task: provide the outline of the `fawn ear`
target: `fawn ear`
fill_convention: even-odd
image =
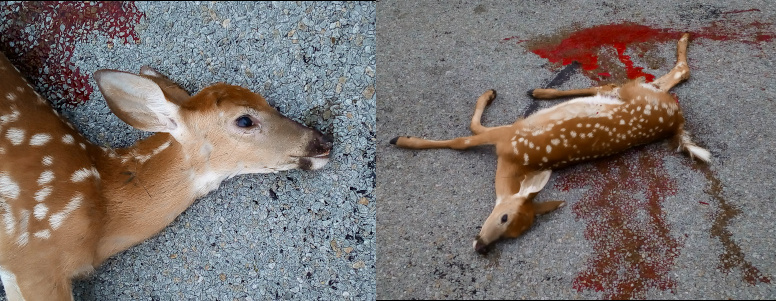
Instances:
[[[538,171],[527,173],[524,180],[521,183],[519,192],[515,196],[522,198],[528,197],[531,193],[535,193],[540,191],[545,186],[549,179],[551,174],[551,170],[545,170],[541,171]]]
[[[150,79],[130,73],[113,70],[98,70],[94,74],[98,87],[104,96],[111,111],[126,123],[140,130],[155,132],[172,132],[178,129],[179,107],[175,104],[168,101],[159,85]]]
[[[154,81],[161,89],[166,97],[171,101],[179,105],[185,104],[190,98],[190,93],[179,85],[179,84],[171,80],[165,75],[146,65],[143,65],[140,70],[140,75]]]

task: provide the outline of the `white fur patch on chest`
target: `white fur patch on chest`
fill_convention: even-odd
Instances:
[[[225,180],[227,176],[215,172],[208,170],[201,174],[193,173],[193,179],[192,192],[196,198],[206,194],[213,190],[217,189],[220,185],[221,182]]]
[[[623,101],[615,97],[600,95],[595,96],[578,98],[539,111],[525,119],[529,124],[533,122],[540,122],[543,120],[551,121],[568,120],[580,117],[608,117],[608,107],[615,105],[622,105]]]
[[[2,280],[3,286],[5,290],[6,296],[9,300],[24,300],[24,297],[22,296],[20,288],[17,282],[15,274],[12,273],[4,268],[0,267],[0,280]]]

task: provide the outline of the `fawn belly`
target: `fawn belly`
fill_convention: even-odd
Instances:
[[[502,147],[503,151],[508,151],[516,163],[537,169],[547,169],[558,168],[583,161],[599,158],[623,151],[631,147],[656,141],[674,135],[684,122],[677,103],[672,99],[659,98],[655,94],[623,100],[598,96],[576,99],[539,112],[515,124],[515,132],[508,147]]]

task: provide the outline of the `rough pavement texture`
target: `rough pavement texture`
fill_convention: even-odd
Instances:
[[[45,4],[0,2],[0,46],[43,94],[95,144],[124,148],[147,134],[128,127],[109,111],[90,74],[103,68],[137,72],[142,65],[151,65],[193,93],[216,81],[241,85],[265,96],[282,114],[327,133],[335,139],[330,163],[320,171],[291,171],[274,174],[241,176],[225,181],[218,190],[197,201],[160,234],[108,260],[94,275],[74,283],[75,300],[180,300],[347,299],[366,300],[375,299],[375,204],[374,200],[375,126],[375,3],[216,2],[134,3],[75,3]]]
[[[625,1],[522,1],[448,2],[382,1],[377,4],[378,54],[378,173],[376,190],[378,205],[377,297],[382,299],[407,298],[655,298],[776,299],[776,233],[773,226],[776,159],[772,154],[776,137],[776,76],[773,71],[776,60],[776,4],[769,1],[719,1],[696,3]],[[537,219],[532,229],[520,238],[498,243],[487,257],[474,253],[471,242],[494,204],[495,156],[491,146],[464,151],[446,150],[410,151],[391,146],[388,140],[402,134],[442,140],[471,134],[468,127],[477,97],[488,89],[498,90],[498,96],[482,117],[485,126],[510,124],[528,112],[553,105],[559,101],[532,101],[524,92],[537,87],[583,88],[608,82],[622,82],[635,75],[664,75],[674,64],[677,39],[684,30],[693,33],[688,51],[691,79],[674,88],[695,142],[711,151],[714,159],[709,167],[693,163],[686,155],[670,151],[666,143],[655,143],[616,156],[554,172],[546,188],[536,196],[537,201],[559,199],[567,201],[566,207]]]

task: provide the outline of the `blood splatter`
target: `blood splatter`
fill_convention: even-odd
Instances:
[[[584,74],[591,79],[600,83],[621,82],[626,79],[633,79],[644,76],[648,82],[655,80],[655,76],[644,71],[644,67],[637,66],[626,52],[629,49],[642,59],[657,43],[674,42],[685,32],[690,32],[692,39],[707,39],[719,41],[733,41],[749,44],[756,44],[776,40],[776,33],[770,31],[773,24],[756,21],[745,24],[735,21],[727,20],[713,21],[710,25],[697,30],[682,30],[663,28],[655,28],[644,25],[628,22],[595,26],[557,35],[557,36],[532,39],[525,44],[528,50],[546,59],[557,67],[568,65],[575,61],[580,63]],[[600,55],[613,48],[619,63]],[[662,62],[650,63],[655,68],[659,67]],[[735,13],[752,12],[756,10],[728,12]],[[601,77],[601,73],[607,73],[612,75]],[[518,37],[511,37],[503,40],[507,41]]]
[[[74,105],[88,101],[93,88],[89,81],[89,75],[85,74],[71,62],[76,43],[85,41],[99,33],[107,35],[109,39],[119,38],[124,44],[141,42],[133,27],[146,15],[139,11],[133,2],[28,2],[24,1],[5,5],[0,10],[0,16],[4,21],[0,28],[3,33],[0,37],[0,48],[22,73],[29,77],[40,93],[53,102]]]
[[[654,147],[648,151],[642,146],[608,160],[587,164],[573,169],[556,183],[556,188],[566,191],[570,189],[589,188],[578,202],[571,207],[578,219],[586,220],[585,237],[593,244],[593,253],[588,261],[586,270],[577,275],[572,286],[579,291],[590,289],[605,293],[605,298],[614,299],[644,298],[646,291],[650,288],[669,290],[674,288],[676,282],[668,274],[684,243],[669,235],[670,228],[661,209],[665,197],[676,194],[677,186],[663,166],[663,157],[673,154],[664,147]]]

